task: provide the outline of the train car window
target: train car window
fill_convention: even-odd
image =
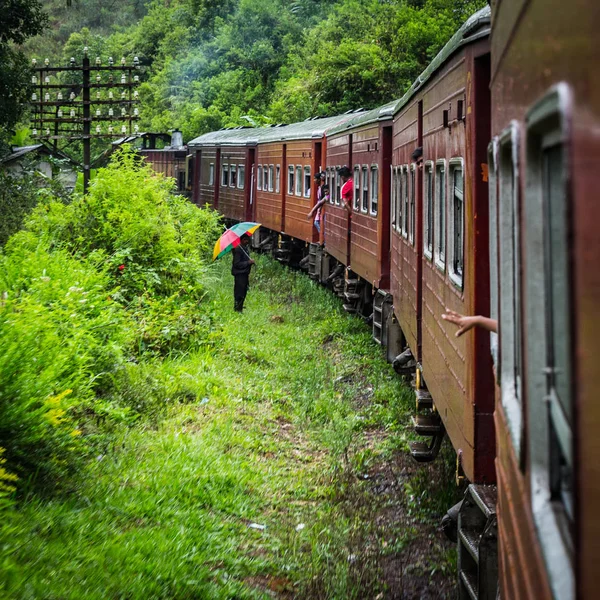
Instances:
[[[445,270],[446,242],[446,164],[445,160],[436,161],[434,204],[434,226],[435,232],[434,241],[435,245],[434,256],[436,265],[443,271]]]
[[[423,217],[424,254],[431,261],[433,257],[433,238],[434,210],[433,166],[433,162],[428,161],[425,165],[424,172],[424,192],[425,208]]]
[[[362,167],[362,197],[361,212],[367,213],[368,209],[369,193],[369,175],[368,168],[366,165]]]
[[[269,191],[269,169],[268,165],[263,165],[263,191]]]
[[[402,206],[402,171],[401,167],[396,167],[396,231],[401,234],[402,228],[402,217],[403,213]]]
[[[370,214],[374,216],[377,215],[378,209],[379,174],[377,166],[371,166],[371,171],[370,210]]]
[[[177,187],[178,191],[184,191],[185,189],[185,181],[186,175],[185,171],[179,171],[177,175],[178,175],[177,180]]]
[[[237,187],[240,189],[244,189],[245,185],[245,166],[241,165],[239,165],[237,171]]]
[[[498,303],[499,299],[498,294],[499,289],[498,274],[498,219],[497,184],[498,180],[497,161],[498,144],[496,138],[488,145],[488,188],[489,210],[489,251],[490,273],[490,317],[497,320],[498,318]],[[497,368],[498,362],[498,337],[496,333],[490,332],[490,349],[494,366]]]
[[[392,164],[390,167],[391,176],[390,195],[390,206],[391,230],[394,231],[396,227],[397,206],[396,205],[396,169]]]
[[[229,183],[230,187],[236,187],[237,185],[237,166],[235,165],[230,165],[230,178]]]
[[[296,196],[301,196],[302,194],[302,166],[297,164],[296,169],[295,191]]]
[[[274,172],[275,168],[274,165],[269,165],[268,182],[268,188],[270,192],[273,192],[274,188]]]
[[[358,166],[354,166],[354,193],[353,210],[360,210],[360,199],[361,195],[360,188],[360,169]]]
[[[288,168],[288,195],[292,195],[294,192],[294,181],[295,167],[291,164]]]
[[[335,191],[335,203],[336,205],[340,205],[340,201],[341,193],[340,194],[341,187],[341,179],[339,173],[339,169],[342,168],[338,165],[336,169],[335,170],[335,185],[333,188]]]
[[[276,193],[280,193],[280,187],[281,169],[280,165],[276,165],[275,180],[275,189]]]
[[[191,154],[186,157],[186,180],[185,189],[189,191],[193,190],[192,189],[194,176],[194,156],[195,155]]]
[[[513,122],[502,134],[499,141],[498,163],[499,237],[500,242],[499,285],[501,291],[499,331],[501,335],[500,344],[499,370],[502,392],[502,402],[506,416],[510,433],[517,457],[521,456],[522,421],[521,382],[522,365],[521,360],[521,294],[520,273],[521,257],[519,240],[520,236],[519,207],[520,202],[519,167],[519,132],[517,123]]]
[[[214,185],[214,169],[215,171],[214,163],[210,163],[209,166],[209,179],[208,183],[210,186]]]
[[[459,158],[450,160],[449,173],[449,213],[450,236],[449,243],[449,270],[450,278],[459,289],[463,289],[464,253],[464,181],[463,160]]]
[[[222,187],[227,187],[229,182],[229,165],[225,163],[222,167],[222,179],[221,183]]]
[[[409,198],[408,175],[408,165],[404,165],[402,168],[402,184],[403,210],[403,214],[402,229],[403,237],[408,238],[409,224]]]
[[[257,190],[262,190],[263,186],[263,174],[262,165],[258,165],[257,168]]]
[[[409,239],[410,243],[414,246],[415,242],[415,229],[416,225],[415,216],[416,190],[416,173],[417,167],[414,162],[410,167],[410,196],[409,235]]]
[[[305,166],[304,169],[304,197],[309,198],[310,198],[311,194],[311,167],[309,166]]]
[[[573,570],[559,566],[568,565],[573,552],[572,530],[575,517],[573,490],[573,374],[572,271],[571,186],[570,125],[573,100],[568,84],[562,83],[553,87],[527,114],[526,200],[524,204],[524,221],[527,234],[524,245],[528,276],[524,281],[525,315],[528,331],[526,350],[527,358],[528,437],[531,466],[532,508],[555,597],[572,598]]]

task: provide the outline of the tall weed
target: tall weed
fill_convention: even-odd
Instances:
[[[208,336],[208,322],[198,309],[210,281],[210,250],[221,228],[219,217],[211,210],[202,210],[173,193],[173,181],[155,173],[133,152],[126,148],[117,154],[107,168],[98,170],[89,194],[66,204],[54,199],[37,206],[27,220],[24,229],[9,239],[0,258],[0,444],[5,450],[8,471],[18,476],[21,488],[34,480],[47,486],[60,481],[77,465],[77,459],[85,452],[91,432],[96,437],[111,429],[111,423],[134,420],[148,410],[154,414],[162,396],[186,397],[185,385],[180,389],[159,375],[153,378],[145,367],[158,356],[185,351]]]

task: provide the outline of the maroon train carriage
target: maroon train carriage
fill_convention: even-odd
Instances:
[[[313,242],[318,242],[318,233],[307,215],[316,202],[313,179],[315,174],[323,170],[326,158],[326,137],[329,129],[348,119],[349,115],[325,118],[314,118],[288,126],[268,128],[261,137],[258,149],[256,172],[256,200],[254,219],[266,228],[281,234],[278,244],[278,257],[287,262],[292,259],[293,255],[301,257],[306,253],[307,245]]]
[[[494,483],[493,382],[488,339],[484,333],[455,339],[453,330],[440,318],[446,307],[463,314],[487,314],[489,305],[488,220],[487,184],[481,167],[486,161],[486,145],[489,138],[489,40],[490,10],[485,8],[474,15],[461,27],[399,103],[394,120],[392,201],[391,286],[396,316],[438,412],[417,416],[416,431],[430,438],[428,443],[412,444],[413,456],[424,461],[434,458],[445,430],[458,454],[461,468],[470,482]]]
[[[199,205],[209,205],[218,210],[228,219],[239,221],[252,220],[254,195],[252,179],[258,141],[266,130],[253,128],[233,128],[205,134],[189,142],[190,151],[195,153],[195,182],[192,200]]]
[[[188,147],[184,144],[181,132],[176,129],[171,135],[145,132],[132,135],[116,140],[112,144],[112,150],[124,144],[131,144],[141,156],[145,157],[146,163],[150,165],[154,171],[161,173],[176,180],[177,192],[188,197],[192,195],[193,181],[193,158],[188,152]]]
[[[600,6],[596,0],[576,0],[566,3],[555,0],[505,0],[493,2],[491,90],[493,139],[489,154],[492,230],[492,290],[501,290],[493,294],[492,311],[500,320],[500,336],[496,370],[501,387],[497,389],[496,412],[500,590],[504,600],[590,599],[599,597],[600,521],[597,510],[600,503],[600,405],[598,401],[600,341],[600,255],[598,181],[600,158],[600,41]]]
[[[327,243],[327,251],[344,264],[351,267],[353,274],[359,277],[370,290],[382,289],[387,290],[389,286],[389,245],[390,241],[389,220],[390,172],[392,145],[392,117],[396,101],[382,107],[358,115],[331,130],[327,140],[328,153],[327,178],[335,183],[335,192],[326,213],[325,236]],[[352,168],[354,187],[353,211],[349,230],[346,211],[339,198],[336,168],[341,163]],[[347,301],[352,304],[353,297],[348,297]]]

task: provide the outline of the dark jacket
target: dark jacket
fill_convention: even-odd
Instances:
[[[249,274],[251,269],[251,263],[249,257],[249,246],[244,247],[243,248],[241,244],[237,247],[233,249],[233,259],[232,268],[231,272],[233,276],[240,275]]]

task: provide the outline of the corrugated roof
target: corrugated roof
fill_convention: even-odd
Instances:
[[[286,141],[320,138],[336,126],[351,119],[354,113],[339,115],[332,117],[310,119],[283,127],[269,130],[260,141],[263,142]]]
[[[188,147],[217,146],[232,146],[255,145],[261,140],[265,133],[273,128],[244,128],[240,127],[215,131],[207,133],[188,142]]]
[[[188,147],[217,146],[234,146],[255,145],[259,143],[320,138],[333,127],[352,118],[355,112],[332,117],[308,119],[301,122],[283,126],[274,126],[258,128],[238,128],[222,130],[208,133],[192,140],[188,143]]]
[[[398,101],[395,100],[387,104],[372,110],[360,113],[349,120],[333,127],[329,132],[330,135],[334,135],[356,127],[365,125],[392,118]]]

